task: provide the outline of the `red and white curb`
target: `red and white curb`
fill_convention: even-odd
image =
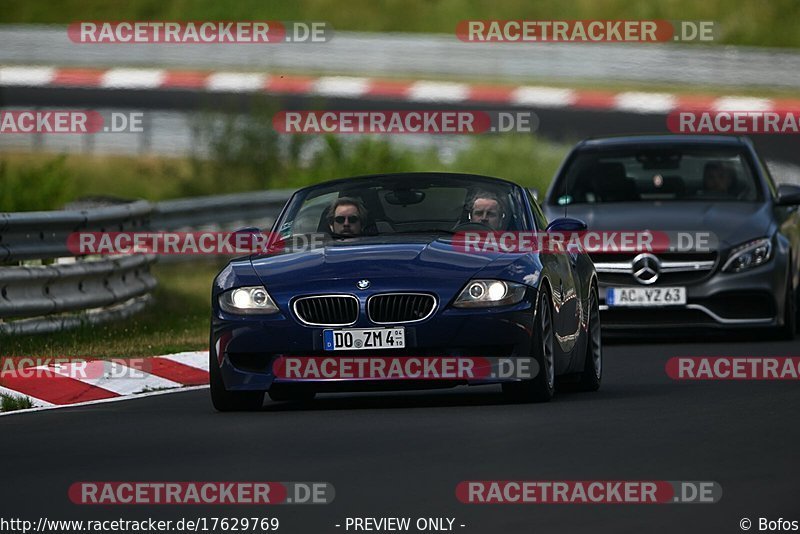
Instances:
[[[15,397],[26,397],[31,400],[35,410],[108,402],[208,387],[208,351],[195,352],[185,352],[156,357],[135,359],[137,363],[147,361],[146,371],[134,363],[127,369],[124,359],[114,359],[113,372],[107,372],[109,363],[102,360],[91,361],[87,364],[73,363],[57,366],[41,366],[3,373],[0,383],[0,393]],[[32,410],[28,409],[0,413],[1,416]]]
[[[800,100],[731,96],[716,96],[646,92],[619,92],[548,87],[475,84],[419,80],[399,80],[337,76],[314,77],[260,73],[117,68],[107,69],[67,68],[34,66],[0,66],[0,87],[35,87],[146,90],[164,89],[218,92],[283,94],[349,98],[380,98],[411,102],[465,104],[504,104],[517,107],[586,109],[651,114],[666,114],[672,111],[688,109],[715,111],[795,111],[800,109]]]

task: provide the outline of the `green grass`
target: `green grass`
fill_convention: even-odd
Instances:
[[[65,165],[66,157],[62,156],[48,158],[43,161],[41,157],[24,155],[16,157],[0,158],[0,212],[7,211],[28,211],[40,209],[45,198],[47,207],[59,206],[72,199],[76,192],[76,184]]]
[[[130,199],[141,198],[155,201],[165,199],[272,188],[296,188],[330,179],[371,173],[429,171],[461,172],[485,174],[513,180],[523,185],[545,189],[570,145],[549,143],[529,135],[496,135],[471,137],[469,147],[458,153],[452,161],[441,161],[434,151],[413,152],[396,146],[383,139],[368,138],[345,144],[333,137],[325,137],[323,149],[309,162],[301,162],[293,156],[265,157],[263,151],[276,151],[266,143],[255,141],[233,153],[227,148],[220,148],[212,161],[201,161],[185,158],[70,155],[55,156],[46,154],[0,153],[0,211],[17,211],[59,209],[67,202],[85,196],[110,196]],[[226,138],[234,144],[238,134],[258,139],[272,134],[265,132],[229,133]],[[311,136],[306,136],[303,142],[309,141]]]
[[[210,294],[213,277],[223,265],[223,261],[201,261],[201,262],[155,265],[152,272],[159,279],[159,286],[154,292],[155,303],[126,321],[86,327],[70,331],[30,336],[8,336],[0,339],[3,357],[55,357],[60,356],[101,358],[150,356],[192,350],[207,350],[210,322]]]
[[[433,32],[453,35],[458,21],[466,19],[609,19],[613,20],[628,19],[711,20],[720,23],[720,36],[713,44],[729,44],[782,47],[800,47],[800,34],[797,30],[797,22],[800,18],[800,4],[795,0],[707,0],[701,3],[690,0],[665,0],[658,2],[643,2],[639,0],[574,0],[568,3],[561,0],[507,0],[500,2],[493,0],[350,0],[243,0],[223,2],[216,0],[180,0],[169,2],[158,0],[131,0],[124,2],[110,2],[103,0],[72,0],[25,2],[18,0],[5,3],[0,11],[0,23],[67,23],[78,20],[307,20],[327,21],[337,30],[389,32]]]
[[[30,398],[24,396],[20,396],[4,394],[0,394],[0,412],[5,412],[33,408],[34,406]]]
[[[1,153],[0,158],[0,211],[29,211],[61,208],[66,202],[85,196],[115,196],[129,199],[146,198],[157,200],[182,196],[183,184],[189,181],[190,166],[188,161],[183,159],[117,156],[54,155],[46,153]]]

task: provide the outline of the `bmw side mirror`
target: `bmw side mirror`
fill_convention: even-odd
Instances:
[[[800,205],[800,186],[789,184],[783,184],[778,186],[777,193],[776,205],[783,206]]]
[[[566,217],[558,218],[549,223],[546,229],[547,232],[575,232],[587,230],[588,226],[584,221],[578,219]]]

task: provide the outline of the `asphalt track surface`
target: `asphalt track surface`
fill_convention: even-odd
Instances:
[[[665,362],[674,355],[797,356],[800,342],[757,341],[759,333],[711,337],[605,340],[605,380],[598,393],[562,393],[549,405],[505,405],[497,387],[461,388],[431,392],[324,395],[309,405],[267,402],[260,413],[214,413],[206,390],[150,397],[129,401],[1,417],[0,518],[115,519],[275,516],[281,520],[280,533],[343,533],[346,517],[454,517],[457,533],[665,532],[740,532],[739,519],[749,517],[756,532],[759,518],[800,520],[800,461],[798,457],[800,389],[797,382],[676,382],[665,376]],[[328,481],[336,487],[336,500],[330,505],[228,506],[76,506],[67,499],[67,488],[75,481],[133,481]],[[714,480],[722,486],[722,499],[716,504],[614,505],[468,505],[457,502],[454,489],[461,480]]]

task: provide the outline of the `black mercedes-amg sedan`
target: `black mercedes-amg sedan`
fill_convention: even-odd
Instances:
[[[796,329],[800,274],[800,186],[775,184],[767,167],[748,138],[728,136],[652,135],[588,139],[578,143],[566,158],[547,193],[543,208],[549,217],[563,217],[565,212],[586,222],[591,231],[652,231],[670,234],[672,246],[660,250],[627,252],[598,251],[591,254],[599,277],[602,324],[604,329],[675,328],[768,328],[785,338],[792,338]]]

